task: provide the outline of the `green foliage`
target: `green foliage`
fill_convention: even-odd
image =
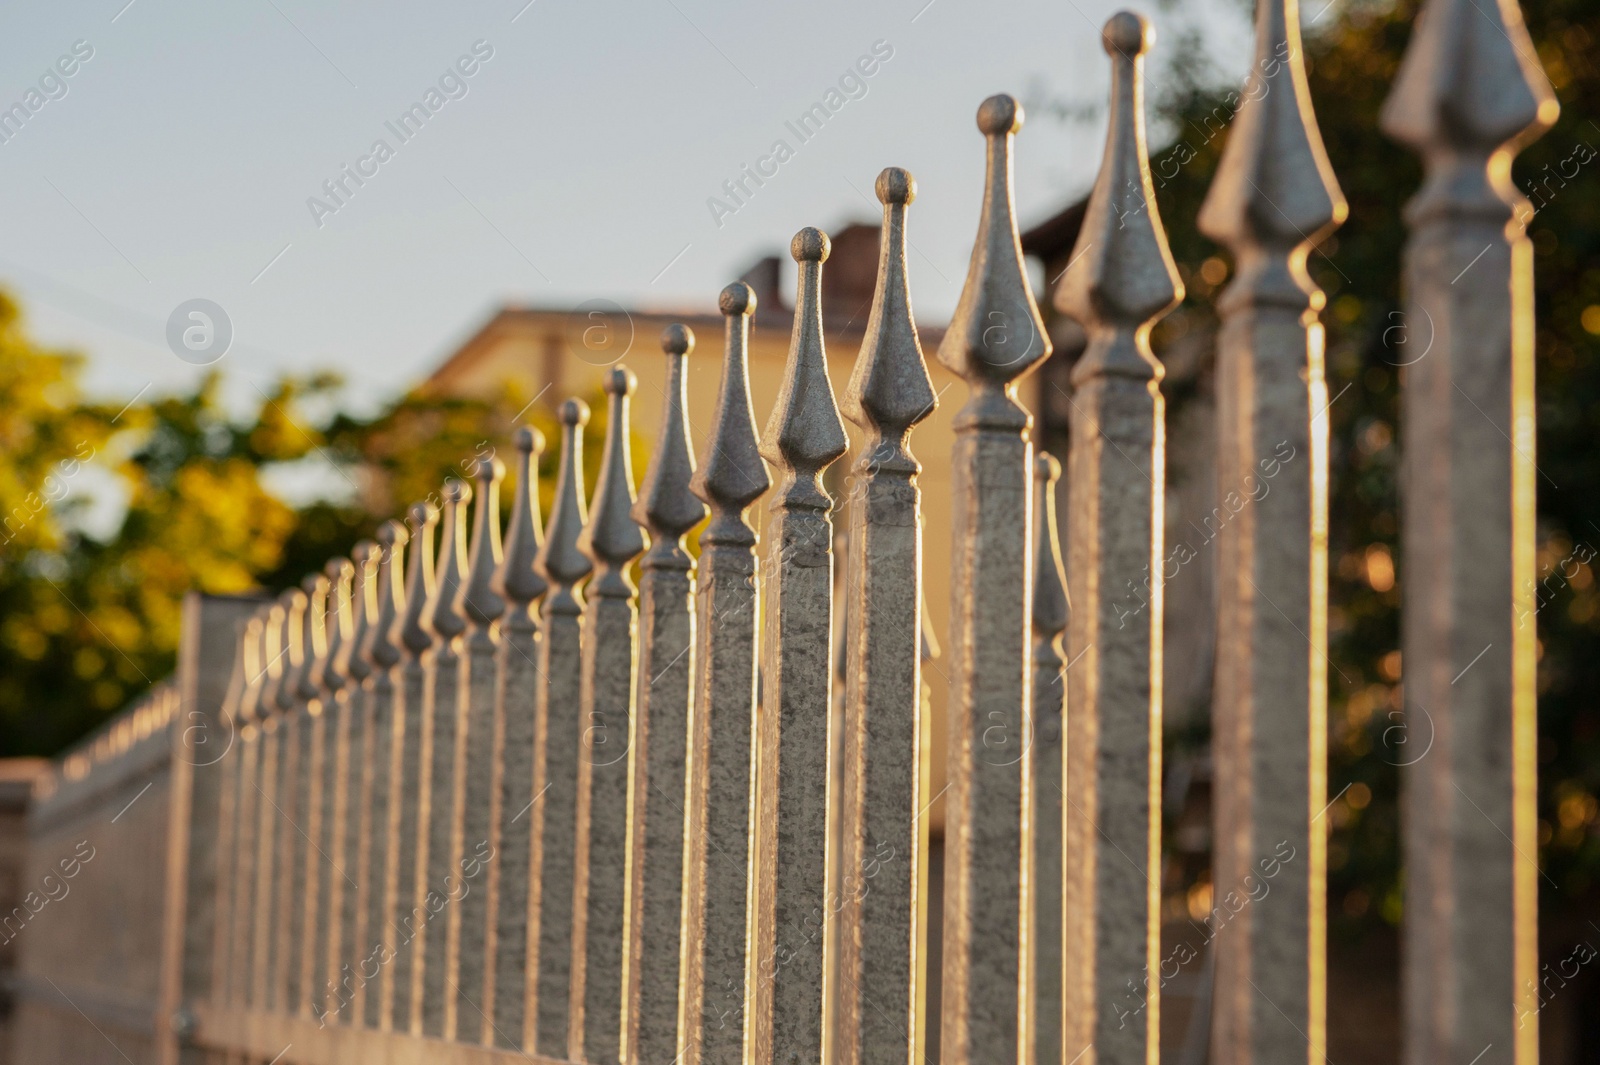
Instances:
[[[519,418],[541,429],[549,445],[541,461],[541,507],[549,513],[561,430],[549,412],[509,385],[488,401],[413,391],[369,418],[338,412],[316,423],[305,410],[336,402],[340,379],[330,374],[281,381],[242,417],[230,415],[221,402],[222,378],[212,373],[190,393],[157,397],[119,409],[87,402],[79,385],[80,357],[39,349],[26,338],[14,303],[0,294],[0,385],[9,401],[0,412],[0,755],[54,754],[105,719],[174,667],[182,598],[191,589],[218,594],[287,588],[420,499],[436,503],[446,477],[470,478],[477,460],[501,454]],[[271,489],[272,474],[289,470],[343,481],[347,491],[293,508]],[[86,495],[109,493],[125,503],[114,533],[101,541],[79,524]],[[587,490],[592,490],[606,426],[605,395],[588,396],[594,414],[585,431]],[[643,460],[642,442],[633,439],[635,463]]]

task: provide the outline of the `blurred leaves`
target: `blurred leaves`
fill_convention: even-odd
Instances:
[[[281,380],[241,417],[223,408],[220,376],[211,373],[190,393],[142,398],[124,408],[93,403],[81,393],[79,356],[42,349],[28,340],[14,302],[0,294],[0,461],[0,750],[6,755],[54,754],[174,668],[183,595],[191,589],[222,594],[283,587],[350,547],[410,502],[435,494],[446,475],[468,476],[477,457],[495,454],[527,400],[508,388],[493,402],[410,394],[370,419],[338,412],[315,423],[305,410],[335,404],[340,380],[327,374]],[[270,489],[271,472],[300,465],[320,466],[350,486],[345,498],[293,507]],[[80,520],[91,498],[117,512],[111,534],[97,539]],[[560,441],[554,421],[537,407],[528,413],[552,441]]]

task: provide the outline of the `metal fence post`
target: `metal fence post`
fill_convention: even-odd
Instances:
[[[1032,852],[1025,812],[1030,801],[1031,689],[1032,416],[1017,400],[1017,382],[1052,351],[1024,267],[1013,204],[1011,151],[1024,117],[1020,103],[1002,94],[983,101],[976,121],[987,142],[985,196],[967,280],[938,357],[968,383],[969,398],[955,419],[957,438],[952,459],[954,526],[950,664],[949,789],[946,798],[941,1055],[952,1063],[982,1058],[1029,1063],[1032,1005],[1025,994],[1033,941],[1027,895]]]
[[[1156,1055],[1159,1038],[1159,926],[1163,508],[1165,485],[1164,401],[1158,388],[1164,372],[1148,348],[1149,327],[1180,300],[1182,290],[1156,209],[1145,141],[1142,66],[1154,34],[1143,17],[1122,11],[1107,21],[1102,40],[1113,67],[1108,137],[1099,177],[1091,194],[1073,260],[1060,281],[1055,304],[1085,327],[1089,343],[1075,367],[1069,481],[1068,585],[1079,599],[1069,621],[1069,702],[1065,798],[1065,1021],[1063,1054],[1069,1061],[1090,1046],[1101,1065],[1141,1065]]]
[[[833,982],[824,968],[824,923],[832,924],[828,894],[828,807],[836,786],[830,779],[829,753],[832,683],[830,654],[833,616],[832,498],[820,482],[823,471],[847,451],[848,442],[828,374],[822,316],[821,273],[831,248],[828,236],[808,227],[795,235],[789,247],[799,272],[792,336],[782,386],[761,441],[761,453],[782,474],[774,501],[763,578],[768,595],[762,650],[762,712],[757,728],[756,859],[746,977],[748,1065],[794,1060],[819,1063],[827,1059],[827,997]]]
[[[526,426],[516,432],[517,480],[501,563],[494,576],[493,590],[508,604],[502,619],[496,677],[491,831],[494,835],[495,858],[488,870],[489,936],[484,1007],[493,1044],[508,1049],[522,1048],[527,981],[530,883],[534,842],[531,829],[540,819],[528,816],[539,797],[535,794],[536,704],[539,681],[537,627],[534,605],[549,587],[534,565],[542,540],[542,522],[539,511],[538,460],[545,447],[542,434]]]
[[[695,691],[688,728],[685,804],[683,954],[680,972],[679,1065],[740,1065],[744,1049],[744,987],[746,959],[756,685],[756,533],[746,520],[747,508],[769,488],[770,480],[759,452],[748,384],[747,342],[757,297],[748,285],[737,281],[722,290],[718,303],[727,323],[723,373],[711,431],[692,482],[693,492],[710,506],[711,520],[701,536]]]
[[[467,483],[453,478],[445,481],[441,539],[433,591],[424,610],[423,623],[433,640],[422,656],[424,676],[418,787],[418,834],[413,913],[420,926],[412,943],[411,1031],[416,1034],[443,1038],[448,999],[448,929],[452,917],[444,911],[459,906],[461,882],[451,869],[456,752],[463,736],[459,688],[462,661],[458,641],[468,625],[457,604],[467,569],[467,507],[473,492]]]
[[[615,1065],[619,1062],[627,841],[628,752],[632,731],[637,604],[628,566],[645,549],[644,533],[629,514],[635,502],[630,450],[629,400],[638,383],[632,372],[617,366],[604,376],[608,413],[605,441],[589,516],[578,545],[594,564],[583,616],[581,706],[583,718],[577,777],[577,859],[575,863],[573,958],[569,1058],[597,1065]]]
[[[1402,802],[1405,872],[1405,1061],[1415,1063],[1454,1060],[1532,1064],[1538,1056],[1538,972],[1536,796],[1535,459],[1533,248],[1524,231],[1532,211],[1511,180],[1512,157],[1553,123],[1559,110],[1514,1],[1429,0],[1422,11],[1383,115],[1383,130],[1422,154],[1425,183],[1405,211],[1410,233],[1404,260],[1406,351],[1422,350],[1403,370],[1402,640],[1407,736]]]
[[[504,465],[490,456],[476,462],[476,513],[465,581],[457,597],[457,613],[465,617],[459,684],[459,731],[455,748],[449,874],[459,880],[462,895],[450,909],[448,921],[445,1038],[468,1042],[488,1042],[491,1003],[485,996],[489,896],[487,868],[495,863],[491,823],[495,752],[495,700],[498,683],[496,663],[499,634],[496,628],[506,604],[491,584],[502,560],[499,495]]]
[[[1034,532],[1032,626],[1032,680],[1033,744],[1029,753],[1032,774],[1028,818],[1032,827],[1032,865],[1029,892],[1034,950],[1031,978],[1033,1021],[1032,1059],[1039,1065],[1061,1065],[1063,1009],[1062,906],[1066,679],[1061,637],[1069,618],[1069,601],[1058,536],[1056,490],[1062,468],[1053,456],[1040,452],[1034,462]]]
[[[630,746],[627,891],[622,1009],[622,1059],[632,1065],[660,1065],[676,1058],[683,877],[684,821],[679,804],[684,793],[688,705],[695,672],[694,564],[684,536],[706,516],[706,506],[688,490],[695,468],[687,410],[687,358],[695,343],[689,327],[669,324],[660,338],[669,366],[657,441],[632,516],[648,528],[650,545],[641,562],[637,690]]]
[[[561,457],[550,520],[535,564],[551,588],[543,599],[539,664],[542,677],[536,709],[535,795],[539,797],[533,808],[536,853],[529,882],[537,885],[534,922],[529,932],[530,1007],[525,1010],[525,1045],[543,1056],[565,1059],[569,1051],[570,985],[577,851],[577,781],[582,733],[580,714],[582,665],[580,623],[585,597],[579,586],[593,566],[577,545],[588,515],[584,498],[583,431],[590,410],[581,400],[569,399],[558,410],[562,429]]]
[[[388,872],[395,843],[392,820],[398,808],[396,761],[403,726],[395,698],[393,671],[402,661],[402,647],[395,637],[395,624],[406,609],[403,551],[409,537],[405,524],[393,520],[382,523],[377,532],[375,595],[369,604],[371,621],[358,653],[368,672],[362,683],[370,742],[366,789],[368,810],[363,816],[364,858],[358,867],[361,897],[354,941],[338,981],[343,995],[347,995],[351,1026],[381,1027],[382,981],[394,963],[389,940],[393,912],[388,891]]]
[[[1214,880],[1218,898],[1272,880],[1271,890],[1214,930],[1213,1056],[1243,1065],[1305,1056],[1320,1062],[1325,1048],[1325,824],[1314,823],[1326,807],[1327,663],[1327,393],[1323,365],[1323,330],[1316,316],[1325,299],[1305,269],[1309,248],[1343,219],[1346,209],[1320,139],[1305,79],[1297,0],[1267,0],[1257,6],[1255,59],[1216,174],[1199,218],[1200,229],[1232,251],[1237,275],[1218,301],[1216,494],[1229,516],[1216,528],[1217,643],[1213,707]],[[1186,557],[1176,552],[1163,565],[1182,565]]]
[[[424,657],[434,642],[423,620],[436,586],[434,532],[440,514],[430,503],[413,504],[408,513],[410,554],[406,575],[403,612],[396,618],[389,638],[401,651],[401,659],[391,670],[394,723],[389,773],[391,794],[384,884],[384,955],[393,958],[382,974],[377,1021],[383,1031],[410,1032],[413,1026],[412,987],[416,958],[419,915],[415,907],[419,836],[422,763],[422,739],[426,710]]]

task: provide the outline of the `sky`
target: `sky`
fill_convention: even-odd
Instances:
[[[1119,5],[1108,0],[902,0],[753,5],[717,0],[479,0],[314,3],[310,0],[71,0],[8,10],[0,52],[0,285],[19,297],[34,336],[87,355],[86,383],[96,395],[129,397],[188,387],[230,332],[219,362],[236,402],[285,373],[334,369],[347,379],[346,404],[369,410],[420,380],[505,304],[568,306],[600,296],[630,307],[703,309],[758,256],[780,253],[798,228],[877,220],[873,180],[885,165],[908,167],[920,188],[909,218],[913,296],[919,318],[938,321],[954,307],[970,253],[981,193],[984,143],[973,122],[978,103],[994,92],[1094,106],[1104,99],[1109,73],[1098,28]],[[1054,214],[1091,185],[1104,135],[1103,117],[1062,121],[1039,110],[1016,141],[1016,195],[1023,226]],[[1217,69],[1241,78],[1249,62],[1250,30],[1238,0],[1191,0],[1148,11],[1158,31],[1149,77],[1162,77],[1162,35],[1200,26]],[[748,164],[771,174],[736,201],[723,190]],[[797,136],[799,117],[820,101],[837,107],[824,125]]]

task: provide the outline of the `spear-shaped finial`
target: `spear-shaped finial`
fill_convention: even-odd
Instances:
[[[1157,211],[1148,162],[1143,101],[1143,57],[1153,42],[1153,30],[1143,17],[1123,10],[1106,22],[1101,41],[1112,61],[1109,126],[1101,168],[1088,204],[1071,265],[1064,273],[1055,294],[1055,307],[1077,319],[1091,334],[1091,343],[1073,372],[1074,382],[1107,373],[1159,381],[1164,372],[1149,350],[1146,328],[1181,299],[1183,291]],[[1118,334],[1107,343],[1093,343],[1097,332]]]
[[[504,465],[497,458],[489,457],[478,460],[474,473],[478,485],[475,521],[465,583],[458,598],[457,611],[465,616],[476,629],[486,631],[505,612],[505,601],[494,587],[494,580],[502,560],[502,551],[499,512],[499,488],[505,472]]]
[[[880,173],[875,188],[884,210],[878,274],[866,335],[845,394],[845,413],[855,423],[875,431],[876,437],[858,462],[858,468],[882,468],[914,473],[920,468],[906,449],[906,438],[912,426],[929,416],[937,404],[913,316],[906,260],[906,209],[916,196],[916,183],[910,172],[891,166]],[[968,360],[975,349],[961,348],[957,359]],[[975,288],[969,277],[968,289]]]
[[[694,332],[686,325],[673,323],[664,329],[660,342],[669,362],[661,419],[654,451],[632,512],[634,520],[648,527],[651,539],[650,560],[677,559],[685,569],[690,563],[681,539],[705,517],[706,506],[689,490],[696,471],[687,412],[687,359],[695,344]]]
[[[588,405],[575,398],[564,401],[558,413],[562,428],[562,447],[554,500],[548,528],[536,558],[536,568],[550,583],[563,585],[570,589],[588,575],[592,567],[590,561],[577,547],[587,520],[587,508],[583,494],[583,443],[582,430],[590,416]]]
[[[809,226],[796,233],[789,249],[799,268],[791,343],[779,396],[767,422],[760,446],[763,457],[786,472],[779,505],[827,510],[833,502],[820,483],[820,472],[847,452],[848,442],[828,372],[822,314],[821,282],[822,266],[831,253],[831,239],[821,230]],[[868,346],[889,327],[880,321],[879,302],[875,300],[868,328]],[[903,253],[903,205],[884,209],[887,217],[892,210],[900,221],[898,230]],[[914,184],[906,174],[906,203],[914,193]],[[886,216],[885,255],[891,238]],[[879,294],[884,292],[885,280],[880,268]],[[909,295],[905,296],[906,321],[909,325]],[[915,345],[915,326],[911,325],[911,344]],[[857,361],[857,376],[861,375],[862,362]],[[905,277],[902,261],[899,280]]]
[[[434,589],[424,610],[423,624],[433,635],[437,645],[446,647],[466,630],[467,620],[458,607],[458,600],[464,584],[467,567],[467,505],[472,497],[472,489],[467,483],[455,478],[448,478],[443,487],[444,508],[441,523],[442,530]]]
[[[323,650],[318,659],[312,685],[331,695],[344,686],[348,677],[341,671],[341,660],[353,623],[352,584],[356,569],[348,559],[334,558],[327,563],[324,570],[326,581],[325,603],[322,622],[323,635]]]
[[[750,318],[756,309],[756,294],[745,282],[735,282],[722,289],[718,305],[725,318],[725,350],[721,385],[705,450],[690,485],[692,492],[712,507],[713,515],[705,534],[718,542],[755,544],[754,531],[745,523],[742,512],[770,486],[770,479],[759,450],[748,383],[748,339]]]
[[[433,545],[433,536],[439,517],[438,509],[428,503],[419,503],[412,506],[408,513],[411,547],[405,589],[403,613],[396,619],[393,636],[395,642],[415,659],[432,646],[432,637],[423,619],[436,586]]]
[[[1013,200],[1012,156],[1014,136],[1024,123],[1023,107],[1012,96],[1001,94],[986,99],[977,111],[977,125],[986,138],[986,172],[984,201],[966,281],[954,315],[938,351],[940,362],[966,380],[975,393],[969,404],[978,418],[1013,424],[1026,416],[1014,399],[1014,382],[1050,355],[1051,348],[1024,265]]]
[[[1472,0],[1427,0],[1379,121],[1385,133],[1427,156],[1444,157],[1453,151],[1483,157],[1505,148],[1519,148],[1552,126],[1560,108],[1539,65],[1517,3],[1477,3]],[[1493,176],[1503,192],[1511,190],[1510,166]]]
[[[1061,472],[1060,464],[1052,455],[1042,452],[1036,456],[1034,467],[1035,495],[1035,550],[1032,625],[1036,641],[1054,642],[1065,629],[1068,622],[1069,603],[1057,528],[1056,501],[1056,488]]]
[[[402,552],[409,537],[405,524],[390,519],[378,528],[374,572],[375,596],[371,602],[371,614],[367,635],[361,649],[361,655],[373,673],[385,673],[401,659],[401,646],[396,635],[396,623],[406,609]]]
[[[323,574],[309,574],[301,581],[306,603],[301,615],[302,625],[302,661],[296,675],[295,694],[300,700],[308,702],[320,696],[317,682],[327,650],[326,635],[326,622],[329,582]]]
[[[1200,231],[1230,248],[1245,266],[1241,252],[1248,244],[1290,248],[1313,243],[1345,217],[1347,209],[1321,140],[1307,85],[1300,33],[1298,0],[1263,0],[1256,8],[1255,60],[1244,91],[1244,102],[1234,116],[1218,168],[1198,217]],[[1290,268],[1303,274],[1303,254]],[[1301,302],[1292,291],[1287,298]]]
[[[494,575],[492,589],[525,617],[531,618],[531,605],[548,589],[548,583],[534,566],[543,538],[538,489],[538,460],[545,447],[544,435],[534,428],[526,426],[518,429],[514,437],[514,446],[517,451],[517,480],[501,562]]]
[[[373,621],[377,611],[377,588],[376,584],[378,544],[372,540],[362,540],[355,545],[351,554],[353,581],[350,594],[351,618],[348,638],[343,641],[336,670],[357,687],[372,671],[364,653]]]
[[[603,387],[608,397],[608,421],[600,468],[588,521],[579,538],[579,548],[596,564],[598,575],[594,586],[597,593],[626,597],[633,591],[626,574],[627,564],[645,549],[644,532],[630,515],[634,502],[634,487],[629,444],[629,400],[637,385],[636,375],[622,367],[615,367],[606,374]]]

